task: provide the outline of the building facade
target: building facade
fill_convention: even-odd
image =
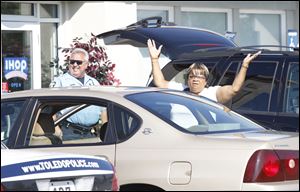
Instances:
[[[164,1],[118,1],[114,2],[104,1],[7,1],[1,1],[1,93],[48,87],[53,77],[61,73],[60,66],[64,65],[64,54],[61,52],[62,48],[69,47],[75,37],[88,38],[91,33],[96,35],[111,30],[125,27],[143,18],[151,16],[161,16],[165,22],[172,22],[177,25],[204,28],[223,34],[228,31],[236,34],[234,40],[239,46],[256,45],[281,45],[286,46],[291,45],[298,46],[299,20],[299,1],[293,1]],[[116,64],[115,75],[121,81],[121,85],[136,85],[141,86],[145,85],[151,72],[150,62],[145,49],[138,50],[131,46],[106,46],[110,60]],[[168,58],[162,58],[162,65],[167,62]]]

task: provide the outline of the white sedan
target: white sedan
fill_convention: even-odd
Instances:
[[[16,148],[20,151],[33,151],[38,150],[93,155],[105,155],[115,166],[121,190],[215,190],[299,190],[299,133],[283,132],[268,130],[231,110],[224,106],[204,98],[184,92],[153,88],[125,87],[103,87],[57,88],[23,91],[6,94],[1,99],[1,139],[10,148]]]

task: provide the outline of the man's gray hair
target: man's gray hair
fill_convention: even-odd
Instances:
[[[85,49],[81,48],[76,48],[71,51],[71,55],[78,53],[83,53],[84,55],[85,62],[86,61],[90,60],[89,59],[89,55],[87,51]]]

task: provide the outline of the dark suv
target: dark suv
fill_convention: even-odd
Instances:
[[[162,54],[166,55],[171,61],[163,67],[162,71],[166,80],[170,81],[185,82],[186,69],[194,62],[204,63],[210,69],[210,75],[208,81],[208,86],[232,84],[234,78],[241,66],[242,61],[248,53],[253,53],[262,50],[262,53],[250,64],[242,90],[229,102],[226,105],[232,109],[263,125],[268,128],[285,131],[299,132],[299,49],[295,49],[289,52],[289,47],[267,46],[259,46],[239,47],[233,42],[221,35],[211,31],[199,29],[163,24],[160,17],[152,17],[140,21],[125,28],[104,33],[97,36],[104,39],[105,44],[129,44],[138,47],[146,47],[148,38],[155,40],[157,47],[161,44],[163,44]],[[278,49],[288,49],[287,51],[278,51],[266,49],[272,47]],[[154,86],[153,82],[150,82],[149,86]]]

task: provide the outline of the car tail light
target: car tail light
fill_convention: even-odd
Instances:
[[[119,189],[118,180],[117,180],[115,168],[112,169],[114,169],[114,173],[112,181],[112,191],[119,191]]]
[[[283,169],[285,173],[285,180],[298,180],[299,178],[299,151],[293,151],[281,150],[277,150],[276,152],[281,160],[281,162]]]
[[[272,182],[288,180],[299,180],[299,161],[298,163],[299,155],[299,151],[283,150],[257,150],[251,157],[248,162],[244,176],[244,183],[261,182]]]

